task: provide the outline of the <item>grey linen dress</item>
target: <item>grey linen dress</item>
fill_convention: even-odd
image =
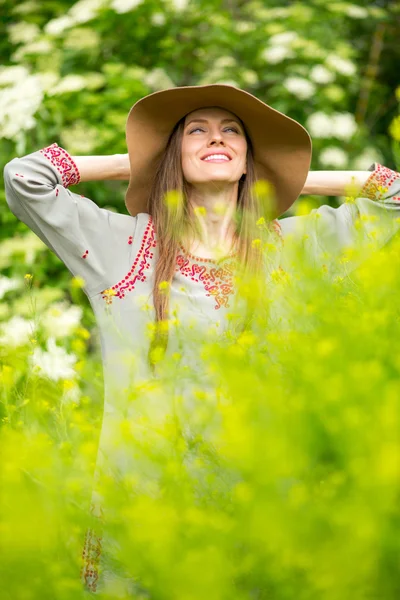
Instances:
[[[152,303],[153,272],[157,257],[157,239],[150,214],[140,213],[134,217],[99,208],[92,200],[67,189],[81,180],[78,168],[66,150],[55,143],[21,158],[14,158],[4,168],[6,199],[13,214],[30,228],[62,260],[73,275],[83,278],[85,290],[97,319],[101,340],[105,388],[104,411],[95,473],[105,469],[114,474],[117,460],[128,470],[130,462],[112,452],[113,436],[117,435],[118,425],[124,410],[120,400],[120,389],[128,389],[131,382],[146,381],[150,376],[147,361],[149,338],[148,325],[154,323],[155,312]],[[308,254],[319,266],[334,269],[335,259],[344,248],[352,246],[359,238],[355,225],[356,220],[362,223],[362,234],[366,240],[373,236],[376,217],[385,219],[385,227],[375,239],[377,249],[384,246],[400,229],[400,174],[376,163],[370,167],[371,174],[355,202],[341,204],[337,209],[324,205],[306,215],[283,218],[272,223],[278,250],[274,255],[271,268],[285,270],[288,266],[284,242],[290,238],[304,239]],[[224,329],[225,318],[231,307],[234,294],[233,273],[233,257],[229,255],[217,261],[191,255],[182,248],[177,257],[175,274],[171,287],[171,314],[177,314],[181,322],[193,323],[203,330],[209,328],[217,334]],[[104,589],[101,574],[112,586],[113,574],[102,567],[102,539],[91,528],[87,534],[83,556],[82,579],[86,590],[92,593]],[[101,519],[101,501],[94,490],[92,512]],[[170,335],[169,352],[180,351],[179,339]]]

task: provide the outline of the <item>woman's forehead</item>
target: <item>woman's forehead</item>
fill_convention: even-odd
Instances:
[[[186,123],[189,119],[200,118],[206,119],[209,118],[228,118],[230,117],[236,120],[238,119],[235,114],[223,108],[219,107],[206,107],[194,110],[186,115],[185,121]]]

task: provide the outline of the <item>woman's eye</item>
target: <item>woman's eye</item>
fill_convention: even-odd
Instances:
[[[224,131],[229,130],[231,130],[235,132],[235,133],[239,133],[238,129],[234,127],[226,127],[224,130]],[[196,127],[189,132],[190,134],[194,132],[195,131],[200,130],[198,131],[203,131],[205,130],[199,127]]]

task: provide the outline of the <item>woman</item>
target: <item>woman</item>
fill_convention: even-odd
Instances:
[[[108,471],[114,477],[130,465],[121,466],[110,449],[124,403],[118,390],[129,388],[130,381],[148,377],[154,367],[154,350],[160,342],[170,353],[178,347],[176,337],[167,338],[161,326],[149,344],[148,327],[155,322],[161,323],[174,314],[184,321],[195,316],[200,329],[213,323],[220,332],[235,295],[233,273],[238,262],[255,271],[262,268],[262,259],[253,240],[259,236],[254,223],[267,214],[271,232],[283,242],[274,259],[276,268],[285,264],[285,240],[306,233],[309,253],[318,263],[326,264],[328,253],[334,258],[359,237],[354,224],[361,222],[367,240],[374,227],[372,217],[385,217],[386,227],[376,238],[378,248],[382,246],[399,230],[400,175],[381,165],[374,165],[370,171],[340,172],[310,172],[311,146],[309,135],[301,125],[263,103],[249,93],[227,85],[211,85],[176,88],[154,93],[142,99],[133,106],[127,119],[126,136],[129,154],[106,157],[73,157],[56,143],[8,163],[4,170],[6,198],[12,212],[32,229],[59,257],[74,275],[85,279],[85,290],[95,313],[101,333],[105,383],[105,402],[96,473]],[[97,207],[91,200],[70,191],[69,186],[93,179],[130,179],[125,201],[130,215],[117,214]],[[361,190],[354,202],[342,204],[337,210],[324,205],[308,215],[277,220],[301,194],[344,195],[351,182]],[[83,578],[89,591],[96,591],[99,575],[100,541],[92,531],[88,533]],[[272,184],[275,201],[263,207],[252,185],[261,178]],[[101,502],[94,498],[94,510],[101,511]]]

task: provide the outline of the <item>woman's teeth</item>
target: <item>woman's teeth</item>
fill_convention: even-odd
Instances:
[[[206,161],[227,161],[231,160],[225,155],[217,154],[213,155],[211,155],[202,160]]]

